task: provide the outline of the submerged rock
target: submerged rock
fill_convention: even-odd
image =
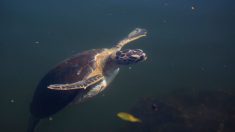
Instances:
[[[132,124],[130,123],[126,125],[123,131],[126,132],[134,131],[135,132],[197,132],[232,132],[235,130],[235,126],[233,124],[235,121],[235,97],[233,92],[218,91],[200,91],[196,92],[187,90],[189,91],[175,91],[168,95],[158,99],[154,98],[145,98],[140,100],[131,108],[130,112],[137,116],[142,120],[142,124]]]

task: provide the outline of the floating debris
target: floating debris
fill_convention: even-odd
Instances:
[[[131,67],[127,68],[130,70],[133,68]]]
[[[131,114],[124,112],[120,112],[118,113],[117,114],[117,115],[120,119],[131,122],[136,122],[141,123],[142,121],[138,118]]]
[[[158,109],[159,109],[157,104],[155,103],[152,104],[152,108],[154,111],[158,111]]]

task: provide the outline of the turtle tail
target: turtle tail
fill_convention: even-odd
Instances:
[[[38,118],[32,115],[31,114],[29,118],[28,125],[27,132],[34,132],[35,129],[37,125],[40,121],[40,118]]]

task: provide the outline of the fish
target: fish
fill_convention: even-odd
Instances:
[[[138,118],[131,114],[124,112],[119,112],[118,114],[117,112],[117,117],[118,117],[123,120],[135,123],[141,123],[142,122],[141,119]]]

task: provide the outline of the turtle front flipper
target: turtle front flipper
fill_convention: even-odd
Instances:
[[[85,89],[90,86],[104,79],[104,76],[100,74],[93,76],[87,79],[73,83],[69,84],[53,84],[48,86],[49,89],[56,90],[72,90],[81,89]]]
[[[124,46],[129,43],[133,41],[138,39],[147,35],[147,30],[145,29],[140,28],[136,28],[131,32],[129,33],[127,37],[120,41],[119,42],[116,46],[115,48],[117,48],[119,50]]]

